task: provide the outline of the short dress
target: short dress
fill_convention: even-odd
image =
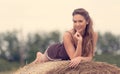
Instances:
[[[45,52],[46,56],[50,61],[59,60],[70,60],[70,59],[65,49],[63,42],[62,43],[60,42],[53,44],[48,47]]]

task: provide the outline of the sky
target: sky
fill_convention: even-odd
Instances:
[[[22,30],[22,31],[26,36],[28,33],[43,32],[48,32],[57,30],[63,33],[65,31],[71,29],[73,25],[72,18],[72,13],[74,9],[79,8],[83,8],[87,10],[92,18],[92,19],[94,23],[94,30],[98,32],[98,31],[102,33],[109,32],[114,33],[112,34],[120,35],[120,29],[119,31],[120,25],[120,0],[0,0],[0,33],[2,33],[8,31],[18,30],[18,31]]]

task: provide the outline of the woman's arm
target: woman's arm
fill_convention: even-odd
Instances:
[[[68,66],[73,67],[74,67],[78,65],[81,61],[86,62],[91,61],[93,57],[93,54],[95,53],[91,53],[87,56],[89,57],[85,57],[79,56],[75,58],[70,61],[70,65]],[[93,37],[94,41],[94,48],[96,45],[98,37],[97,33],[94,33],[94,39]]]
[[[76,50],[74,53],[74,57],[73,55],[74,58],[82,55],[82,41],[80,40],[78,40]]]
[[[71,60],[72,59],[76,57],[81,56],[82,48],[82,39],[80,39],[78,40],[76,50],[72,41],[72,37],[71,37],[70,33],[66,32],[65,33],[63,37],[63,40],[65,48],[67,53]]]

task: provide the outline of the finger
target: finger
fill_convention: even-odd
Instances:
[[[78,35],[77,33],[77,37],[80,37],[79,33]]]
[[[69,67],[72,67],[73,64],[72,60],[69,64]]]
[[[78,63],[74,63],[72,66],[72,67],[76,68],[78,65]]]
[[[71,64],[70,65],[69,67],[71,68],[74,68],[75,64],[73,63]]]
[[[77,61],[76,62],[76,66],[78,66],[80,62],[79,60]]]
[[[72,64],[72,68],[73,67],[77,66],[78,62],[76,61]]]
[[[79,31],[75,32],[78,34],[79,34]]]
[[[76,60],[72,60],[70,66],[70,67],[74,67],[74,68],[78,66],[80,62],[78,59],[78,61]]]
[[[75,31],[78,32],[78,29]]]
[[[71,62],[70,66],[68,66],[74,68],[76,66],[76,62]]]
[[[79,37],[80,35],[77,31],[75,35],[77,37]]]
[[[74,62],[72,60],[69,64],[69,67],[73,67]]]
[[[78,32],[75,33],[78,35],[80,35],[80,33]]]
[[[78,61],[75,66],[75,68],[78,67],[79,63]]]

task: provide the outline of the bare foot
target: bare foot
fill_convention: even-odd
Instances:
[[[41,63],[42,62],[42,58],[43,54],[41,52],[37,52],[36,58],[34,62],[33,61],[34,64]]]

